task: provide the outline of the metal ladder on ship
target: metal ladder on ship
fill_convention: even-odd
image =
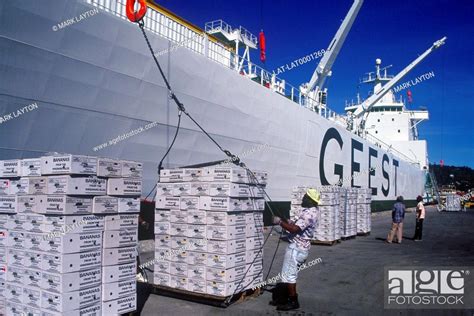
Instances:
[[[433,192],[436,197],[438,203],[437,204],[437,208],[440,213],[442,210],[441,202],[441,198],[439,192],[438,186],[434,175],[432,171],[429,171],[428,173],[431,183]]]

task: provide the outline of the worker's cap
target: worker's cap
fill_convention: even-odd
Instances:
[[[315,189],[311,188],[307,190],[306,195],[308,195],[309,198],[318,204],[320,203],[320,193]]]

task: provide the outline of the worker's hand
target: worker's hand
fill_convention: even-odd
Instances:
[[[273,224],[275,225],[279,225],[281,222],[282,221],[280,217],[276,216],[275,215],[272,219]]]

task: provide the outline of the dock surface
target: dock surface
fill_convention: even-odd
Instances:
[[[433,315],[474,315],[474,310],[419,310],[415,309],[405,310],[394,310],[384,309],[383,299],[384,279],[384,266],[416,266],[420,268],[438,266],[446,267],[453,266],[474,266],[474,209],[469,209],[465,212],[438,212],[435,207],[428,207],[423,230],[423,241],[417,242],[412,240],[415,228],[415,215],[413,211],[406,214],[404,225],[404,241],[400,244],[388,244],[384,242],[391,225],[391,212],[376,213],[372,214],[372,230],[371,235],[341,242],[333,246],[312,245],[307,262],[321,257],[322,262],[300,272],[297,287],[301,309],[290,312],[277,312],[273,306],[268,305],[272,295],[266,290],[263,295],[232,305],[226,309],[155,295],[149,296],[141,315],[178,315],[182,316],[221,315]],[[265,277],[280,235],[274,232],[265,246],[264,251]],[[277,275],[281,268],[286,242],[281,241],[269,278]],[[468,293],[466,288],[466,296],[474,297],[474,292]]]

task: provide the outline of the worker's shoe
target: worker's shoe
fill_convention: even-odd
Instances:
[[[298,300],[298,296],[293,296],[295,297],[290,296],[288,299],[288,301],[286,304],[277,306],[277,310],[282,311],[288,311],[298,309],[300,306]]]
[[[272,291],[272,299],[269,303],[270,305],[275,306],[283,305],[287,303],[288,299],[288,288],[287,283],[277,283],[275,287]]]

